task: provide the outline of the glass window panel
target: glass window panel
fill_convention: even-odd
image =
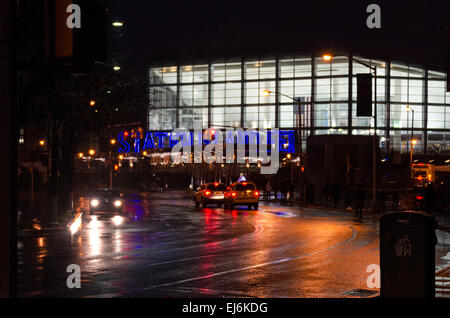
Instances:
[[[275,106],[249,106],[244,109],[245,122],[244,126],[247,128],[255,128],[266,129],[270,128],[275,127]]]
[[[348,78],[332,78],[332,99],[333,101],[344,100],[348,100]]]
[[[276,64],[275,60],[267,60],[265,61],[260,61],[259,78],[260,79],[271,79],[275,78],[276,70]]]
[[[208,123],[208,109],[206,108],[195,108],[188,107],[184,108],[180,108],[179,111],[179,126],[182,128],[191,129],[191,130],[195,128],[194,123],[200,123],[201,127],[206,128]]]
[[[294,114],[292,105],[282,105],[278,108],[280,109],[280,114],[279,118],[280,122],[280,127],[283,128],[295,127],[295,120],[296,116]]]
[[[162,67],[154,67],[156,68],[151,68],[149,69],[150,85],[158,85],[163,84],[162,77]]]
[[[321,79],[316,79],[315,92],[315,97],[316,101],[329,101],[330,99],[330,86],[331,82],[330,78],[319,78]]]
[[[227,62],[226,67],[226,79],[227,81],[236,80],[241,80],[241,62]]]
[[[407,97],[408,88],[407,86],[408,84],[406,79],[399,79],[393,78],[395,79],[391,79],[391,88],[390,97],[392,102],[400,102],[407,103],[408,95]]]
[[[212,105],[225,105],[225,84],[223,83],[219,83],[221,84],[212,84],[211,87],[211,97]]]
[[[448,132],[437,132],[429,131],[428,134],[428,138],[427,149],[429,153],[444,154],[444,153],[448,154],[450,150],[450,133]]]
[[[176,112],[175,108],[171,109],[149,109],[149,130],[171,130],[175,129],[176,123]]]
[[[441,72],[433,71],[429,70],[431,71],[428,71],[428,77],[432,79],[444,79],[446,78],[446,74]]]
[[[311,77],[311,70],[312,66],[311,64],[311,60],[310,56],[305,58],[295,58],[294,67],[294,73],[295,77]]]
[[[245,104],[258,104],[275,103],[275,81],[259,81],[257,82],[245,82]],[[261,93],[265,90],[269,90],[273,93],[266,96]]]
[[[240,127],[241,125],[241,107],[228,107],[226,108],[225,117],[225,125],[227,126]]]
[[[164,84],[176,84],[177,82],[177,67],[175,66],[170,66],[168,67],[163,67],[162,70],[162,75]]]
[[[428,106],[428,128],[445,129],[446,117],[446,107],[444,106]]]
[[[245,77],[247,80],[254,79],[258,79],[259,77],[259,72],[261,64],[262,63],[258,60],[253,60],[255,61],[249,61],[245,62],[244,66],[245,72]]]
[[[445,103],[446,83],[445,81],[436,81],[432,80],[434,81],[428,81],[428,102],[431,103]]]
[[[410,66],[409,69],[409,77],[424,77],[425,75],[425,70],[421,68],[418,68]]]
[[[294,60],[293,58],[291,59],[281,59],[280,62],[280,77],[283,78],[287,78],[294,77]]]
[[[226,105],[230,105],[241,104],[241,84],[239,81],[238,83],[228,82],[225,86],[225,91],[226,89],[225,96],[225,103]]]
[[[204,64],[206,65],[194,65],[193,68],[193,78],[194,82],[207,82],[208,80],[209,73],[208,70],[208,65]]]
[[[151,107],[175,107],[177,102],[176,86],[159,86],[155,87],[151,87],[149,91],[149,103]]]
[[[216,82],[217,81],[225,81],[226,68],[226,64],[224,63],[213,63],[211,67],[212,77],[212,81]]]
[[[193,66],[191,65],[180,66],[180,70],[181,76],[180,74],[181,83],[189,83],[193,82]]]
[[[415,102],[422,103],[423,101],[424,80],[409,80],[409,102]]]
[[[211,108],[211,124],[213,125],[217,125],[221,126],[225,125],[225,112],[226,108],[224,107],[215,107]]]

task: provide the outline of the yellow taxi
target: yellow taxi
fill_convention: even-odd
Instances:
[[[250,210],[253,206],[257,211],[259,200],[259,192],[256,188],[255,183],[244,181],[240,181],[242,182],[237,182],[232,184],[225,193],[224,202],[225,207],[232,209],[236,206],[246,205]]]
[[[226,186],[224,184],[217,182],[212,183],[207,183],[198,188],[194,196],[194,202],[196,207],[200,207],[200,203],[204,207],[209,204],[217,204],[220,208],[223,204],[224,200],[224,194],[226,190]]]

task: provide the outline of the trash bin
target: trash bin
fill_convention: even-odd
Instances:
[[[425,213],[412,211],[385,214],[380,220],[380,254],[381,288],[380,296],[387,298],[431,298],[435,296],[435,246],[437,243],[435,232],[436,225],[433,216]]]

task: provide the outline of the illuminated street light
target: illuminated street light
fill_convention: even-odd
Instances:
[[[329,54],[323,54],[322,58],[324,61],[328,61],[327,62],[332,60],[333,56]]]
[[[111,139],[110,142],[113,146],[116,142],[116,140],[115,139]]]
[[[416,145],[417,144],[417,140],[413,139],[412,142],[413,145]]]
[[[123,160],[124,156],[122,154],[117,157],[121,160]]]
[[[90,100],[90,106],[95,106],[96,103],[95,100]]]
[[[92,157],[95,153],[95,150],[94,149],[91,149],[90,148],[89,153]]]
[[[143,156],[147,156],[147,151],[143,151]]]
[[[39,142],[40,146],[44,146],[45,144],[45,140],[40,140]]]
[[[114,72],[115,71],[119,71],[121,69],[120,66],[117,65],[113,67]]]
[[[269,96],[272,92],[268,90],[263,90],[262,93],[263,96]]]
[[[291,154],[289,152],[287,155],[288,160],[289,159],[291,159]]]
[[[84,155],[81,151],[78,155],[79,158],[82,158]]]
[[[115,27],[123,27],[124,23],[119,21],[115,21],[111,24]]]

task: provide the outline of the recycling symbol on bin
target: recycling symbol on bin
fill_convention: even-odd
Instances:
[[[395,252],[396,256],[411,256],[412,247],[411,243],[407,234],[404,234],[402,238],[399,238],[395,244]]]

